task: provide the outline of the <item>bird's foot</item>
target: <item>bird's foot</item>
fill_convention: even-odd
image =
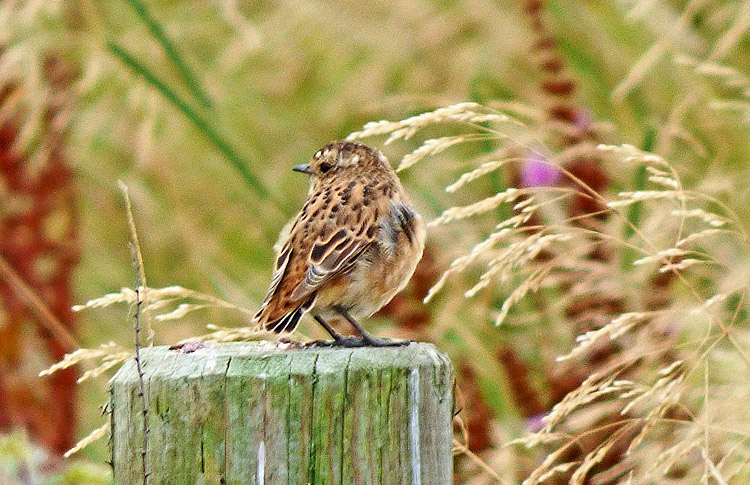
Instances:
[[[362,338],[366,346],[371,347],[393,347],[406,346],[413,342],[412,340],[394,340],[386,338],[375,338],[368,335]]]
[[[374,347],[396,347],[408,345],[414,341],[408,340],[394,340],[383,338],[362,338],[341,336],[341,337],[334,340],[326,341],[319,340],[311,342],[307,344],[310,347],[332,347],[351,348]]]
[[[348,337],[342,336],[333,340],[319,340],[307,343],[308,347],[330,347],[355,348],[364,347],[368,345],[363,339],[355,337]]]

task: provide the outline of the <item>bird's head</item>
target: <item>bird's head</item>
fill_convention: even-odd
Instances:
[[[360,176],[378,176],[382,174],[394,174],[393,170],[384,155],[377,150],[359,143],[344,141],[336,141],[328,144],[314,154],[309,163],[295,166],[292,170],[310,175],[315,180],[322,181],[336,179],[345,179]]]

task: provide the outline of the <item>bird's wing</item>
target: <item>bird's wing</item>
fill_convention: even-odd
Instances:
[[[334,277],[340,274],[345,273],[352,267],[358,257],[372,242],[364,237],[358,236],[349,229],[340,229],[327,240],[318,239],[313,246],[308,258],[304,279],[297,285],[292,293],[291,298],[295,300],[302,299],[311,294]]]
[[[354,265],[358,258],[377,238],[379,218],[385,210],[363,183],[352,182],[347,185],[334,186],[320,194],[311,196],[299,214],[277,258],[270,288],[256,319],[260,324],[270,328],[280,328],[282,325],[273,325],[301,309],[308,310],[314,305],[315,292],[334,278],[349,271]]]

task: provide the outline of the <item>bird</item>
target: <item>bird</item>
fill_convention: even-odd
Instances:
[[[314,153],[308,164],[295,165],[292,170],[309,175],[309,191],[303,207],[281,233],[270,285],[266,296],[254,318],[259,327],[278,333],[291,333],[296,329],[302,316],[309,313],[333,338],[331,346],[358,347],[377,347],[405,345],[410,342],[374,337],[364,329],[358,320],[370,316],[385,305],[406,286],[422,256],[426,235],[424,220],[413,208],[394,170],[381,152],[364,144],[347,141],[333,141]],[[349,322],[359,334],[360,338],[343,336],[335,330],[331,322],[342,319]]]

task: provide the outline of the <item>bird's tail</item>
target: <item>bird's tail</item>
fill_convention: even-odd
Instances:
[[[292,333],[297,327],[302,316],[312,308],[314,304],[316,295],[315,295],[290,312],[275,321],[266,323],[265,328],[276,333]]]

